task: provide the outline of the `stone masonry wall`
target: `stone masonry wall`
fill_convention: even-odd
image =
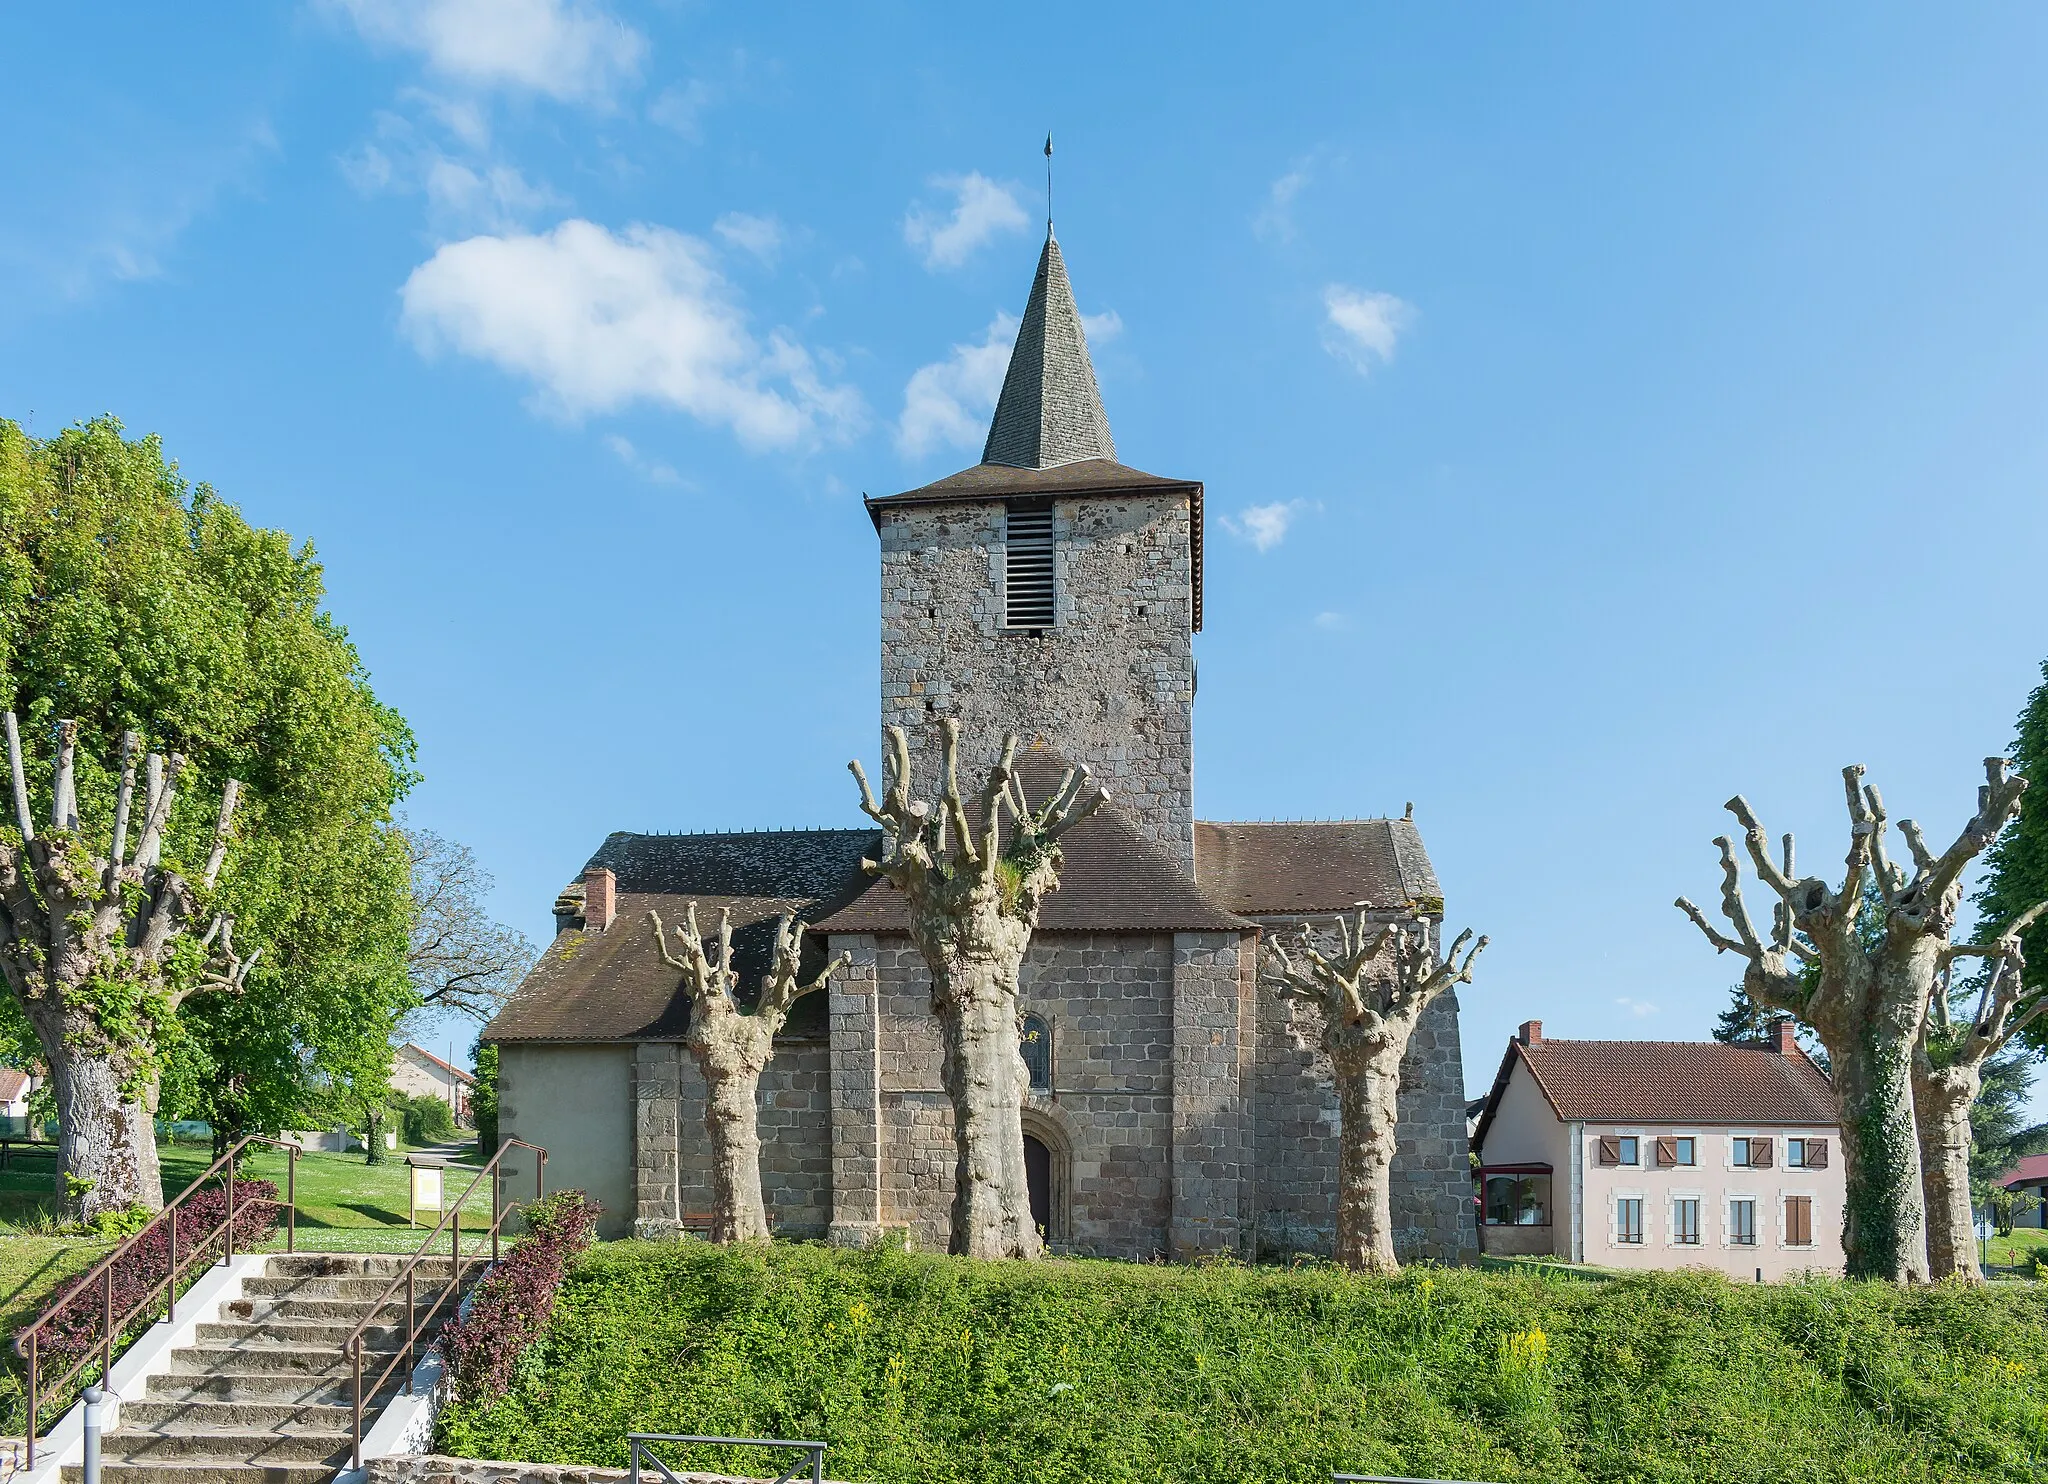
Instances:
[[[1173,941],[1150,935],[1042,935],[1033,943],[1020,977],[1022,1007],[1045,1018],[1052,1029],[1053,1092],[1034,1095],[1026,1112],[1027,1129],[1052,1146],[1063,1162],[1064,1209],[1054,1216],[1055,1247],[1078,1254],[1148,1259],[1167,1251],[1172,1192],[1173,1090]],[[924,962],[906,939],[883,939],[876,946],[882,1100],[882,1224],[926,1248],[943,1251],[948,1241],[956,1159],[951,1106],[940,1079],[942,1054]]]
[[[676,1043],[641,1043],[634,1048],[634,1235],[652,1238],[703,1225],[711,1206],[709,1137],[703,1122],[707,1087],[687,1049]],[[775,1056],[762,1074],[757,1107],[764,1201],[772,1229],[790,1237],[826,1236],[832,1217],[832,1137],[829,1045],[823,1037],[778,1039]]]
[[[1255,936],[1230,933],[1181,934],[1173,939],[1172,1204],[1170,1250],[1180,1260],[1208,1254],[1244,1255],[1253,1149],[1249,1071],[1253,1041],[1253,1002],[1245,994],[1243,967],[1253,959]]]
[[[1145,834],[1192,870],[1192,711],[1195,687],[1190,512],[1185,496],[1062,499],[1054,503],[1056,623],[1037,637],[1003,628],[1004,506],[995,502],[885,510],[881,520],[882,722],[903,726],[911,737],[917,788],[928,798],[936,791],[937,719],[951,714],[962,726],[962,781],[981,778],[1007,730],[1017,730],[1027,746],[1041,739],[1072,762],[1086,765],[1136,815]]]

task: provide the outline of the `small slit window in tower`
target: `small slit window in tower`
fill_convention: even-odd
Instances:
[[[1053,627],[1055,619],[1054,580],[1054,546],[1051,508],[1021,508],[1013,506],[1006,511],[1005,595],[1005,623],[1008,628],[1037,630]]]
[[[1050,1092],[1052,1082],[1052,1035],[1049,1023],[1041,1016],[1030,1014],[1023,1019],[1020,1041],[1020,1050],[1028,1070],[1030,1087],[1034,1090]]]

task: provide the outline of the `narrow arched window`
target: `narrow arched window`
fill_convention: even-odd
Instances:
[[[1052,1034],[1050,1025],[1042,1016],[1030,1014],[1023,1019],[1021,1035],[1021,1052],[1029,1073],[1029,1084],[1032,1090],[1050,1092],[1052,1084]]]

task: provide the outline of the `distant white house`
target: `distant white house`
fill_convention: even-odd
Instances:
[[[470,1121],[469,1092],[474,1083],[474,1076],[409,1041],[396,1050],[391,1083],[393,1090],[410,1096],[431,1095],[447,1103],[456,1122],[465,1125]]]
[[[0,1067],[0,1134],[9,1137],[27,1137],[28,1133],[29,1097],[42,1081],[36,1074],[11,1067]]]
[[[1626,1268],[1710,1267],[1734,1277],[1773,1281],[1803,1272],[1841,1273],[1845,1188],[1834,1098],[1826,1076],[1799,1050],[1787,1024],[1763,1044],[1545,1040],[1540,1022],[1530,1021],[1512,1039],[1475,1131],[1482,1251],[1497,1255],[1551,1255],[1593,1265]]]

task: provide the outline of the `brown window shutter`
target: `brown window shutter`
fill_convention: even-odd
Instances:
[[[1790,1196],[1785,1198],[1785,1240],[1788,1245],[1802,1246],[1811,1244],[1811,1198],[1802,1196]]]
[[[1598,1141],[1597,1163],[1603,1167],[1614,1167],[1620,1165],[1619,1136],[1601,1136]]]
[[[1655,1140],[1655,1157],[1657,1165],[1661,1168],[1669,1168],[1677,1165],[1677,1142],[1675,1138],[1660,1137]]]
[[[1773,1168],[1775,1140],[1766,1138],[1752,1138],[1748,1144],[1750,1168],[1764,1169]]]
[[[1809,1169],[1823,1169],[1829,1166],[1829,1148],[1827,1139],[1810,1138],[1805,1141],[1804,1151],[1805,1155],[1805,1167]]]

